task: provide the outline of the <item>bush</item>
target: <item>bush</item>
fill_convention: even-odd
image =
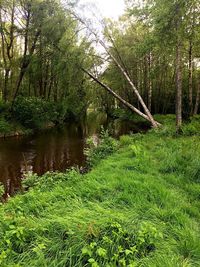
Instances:
[[[67,106],[65,102],[63,101],[61,102],[56,104],[51,102],[49,105],[52,106],[52,111],[53,109],[55,110],[54,115],[51,119],[53,123],[58,124],[62,124],[69,116]]]
[[[6,103],[2,101],[0,101],[0,114],[3,114],[4,116],[8,114],[10,107],[10,103]]]
[[[68,182],[72,180],[74,181],[77,179],[79,179],[79,174],[77,170],[72,168],[71,170],[67,170],[65,173],[53,172],[48,172],[46,173],[42,176],[38,176],[37,174],[30,172],[29,172],[24,175],[24,179],[22,181],[23,188],[26,190],[33,187],[39,190],[39,191],[43,191],[50,190],[55,186],[63,182],[68,181]]]
[[[171,114],[167,115],[156,115],[154,116],[157,121],[161,122],[162,126],[160,128],[152,129],[151,130],[152,133],[157,135],[160,136],[174,137],[181,136],[188,136],[199,135],[200,131],[200,119],[199,115],[192,117],[191,122],[183,123],[182,128],[181,126],[181,131],[178,135],[176,132],[175,115],[169,115]]]
[[[67,114],[69,118],[79,118],[83,117],[86,113],[86,105],[82,98],[75,95],[70,95],[63,103],[67,109]]]
[[[87,141],[88,148],[86,149],[85,150],[85,154],[87,157],[87,161],[89,166],[91,167],[95,165],[99,162],[99,160],[103,159],[110,155],[115,151],[116,151],[118,147],[118,143],[116,140],[109,136],[108,131],[106,131],[103,129],[101,131],[100,137],[97,144],[96,144],[92,138],[89,138]]]
[[[100,230],[99,233],[95,235],[90,239],[90,243],[82,248],[82,265],[85,266],[89,265],[94,267],[103,266],[128,266],[132,267],[137,266],[135,261],[139,258],[145,257],[151,252],[155,250],[155,240],[162,238],[162,234],[157,231],[155,227],[147,223],[142,225],[137,229],[133,229],[133,232],[128,231],[118,223],[114,222],[115,223],[108,224],[105,228]]]
[[[9,122],[8,122],[3,118],[1,119],[0,120],[0,134],[6,134],[10,133],[13,129]]]
[[[58,103],[46,101],[40,98],[34,97],[23,97],[19,96],[16,100],[13,107],[13,117],[23,126],[27,128],[34,129],[40,129],[51,123],[56,124],[61,124],[67,119],[80,117],[82,113],[83,109],[81,106],[67,100]]]
[[[117,118],[124,120],[128,120],[133,119],[134,116],[132,112],[128,110],[119,108],[114,110],[113,109],[112,116],[112,117]]]
[[[57,114],[55,109],[53,105],[50,103],[46,101],[39,98],[33,97],[27,97],[29,98],[22,97],[18,97],[15,102],[13,108],[13,115],[16,120],[22,125],[27,128],[36,129],[43,128],[44,125],[50,122],[56,118]]]

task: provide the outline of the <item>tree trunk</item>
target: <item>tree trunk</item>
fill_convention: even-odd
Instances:
[[[38,79],[39,87],[39,93],[40,97],[43,97],[43,92],[44,94],[43,89],[43,54],[42,39],[41,35],[40,34],[39,43],[39,81]]]
[[[150,51],[148,58],[148,108],[151,113],[152,105],[152,87],[151,74],[150,76],[151,70],[151,53]]]
[[[102,87],[105,89],[112,95],[121,102],[124,106],[128,108],[133,112],[137,113],[137,114],[150,122],[151,122],[150,118],[145,114],[143,113],[139,110],[126,101],[113,91],[111,88],[104,84],[96,78],[96,77],[86,70],[82,68],[83,71],[91,78],[96,82]],[[157,128],[160,124],[159,123],[155,121],[156,126]],[[153,127],[155,126],[153,125],[152,125]]]
[[[10,70],[10,68],[7,68],[5,71],[4,83],[3,94],[3,98],[4,102],[7,102],[8,100],[8,85]]]
[[[145,55],[143,61],[143,71],[144,75],[143,76],[143,94],[140,95],[142,95],[144,100],[147,104],[148,106],[148,57],[149,56]]]
[[[177,133],[180,132],[182,124],[182,74],[181,57],[181,45],[180,41],[177,42],[176,53],[176,127]]]
[[[4,67],[5,72],[4,77],[3,93],[3,98],[4,102],[7,102],[7,98],[8,90],[7,86],[8,84],[8,79],[10,70],[8,66],[5,50],[5,45],[6,45],[4,33],[2,21],[1,15],[0,13],[1,27],[2,28],[1,33],[2,49],[2,55],[3,59]]]
[[[159,125],[154,119],[151,113],[148,109],[144,101],[139,92],[130,78],[130,77],[124,66],[123,68],[123,64],[120,64],[118,60],[113,55],[109,50],[105,43],[101,40],[99,38],[96,32],[93,31],[80,17],[73,13],[72,13],[81,23],[87,27],[91,33],[95,36],[97,40],[100,44],[105,50],[110,57],[114,62],[121,72],[131,87],[133,91],[141,105],[143,109],[145,114],[146,114],[153,127],[158,127]],[[112,42],[114,41],[112,40],[111,40]]]
[[[152,115],[148,109],[144,101],[139,92],[130,78],[128,74],[119,63],[114,56],[110,53],[106,47],[103,42],[100,42],[105,49],[107,53],[108,53],[120,70],[121,72],[124,76],[133,90],[133,91],[137,97],[137,98],[141,105],[144,110],[145,114],[148,116],[149,120],[154,128],[158,127],[157,123],[154,119]]]
[[[11,10],[11,19],[10,24],[9,31],[6,29],[4,29],[4,24],[2,20],[1,11],[0,14],[1,32],[2,50],[2,54],[4,66],[5,75],[4,76],[3,98],[4,102],[6,102],[8,101],[8,97],[9,89],[8,90],[9,77],[11,69],[12,64],[13,52],[14,32],[14,16],[15,4],[13,0]],[[8,39],[6,36],[8,33]]]
[[[19,90],[24,76],[31,61],[31,58],[35,50],[36,45],[38,37],[39,37],[40,31],[39,29],[35,36],[32,46],[30,50],[30,52],[28,56],[28,59],[26,54],[24,55],[22,64],[19,75],[18,79],[16,84],[15,91],[13,98],[12,105],[12,107],[14,103],[16,98],[18,95]],[[26,43],[25,45],[25,51],[26,49]]]
[[[45,74],[44,81],[43,96],[44,99],[46,99],[47,95],[47,87],[48,83],[49,69],[49,63],[47,60],[46,62]]]
[[[199,77],[197,89],[196,100],[194,111],[194,115],[197,115],[198,113],[199,108],[200,96],[200,77]]]
[[[193,112],[193,61],[192,63],[193,59],[193,47],[192,42],[190,39],[189,52],[189,78],[188,76],[189,80],[189,110],[191,116]]]

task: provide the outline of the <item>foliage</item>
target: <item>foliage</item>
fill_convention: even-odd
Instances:
[[[37,129],[42,127],[46,123],[52,122],[56,124],[61,123],[67,118],[73,119],[84,115],[89,101],[90,84],[85,79],[84,74],[81,70],[83,63],[83,58],[85,67],[90,67],[94,62],[89,55],[86,58],[86,52],[90,52],[90,44],[84,39],[77,38],[79,27],[77,20],[72,17],[61,1],[37,0],[29,1],[11,1],[1,0],[0,19],[1,29],[0,34],[2,43],[0,45],[1,50],[0,57],[0,114],[7,112],[8,117],[13,120],[17,119],[23,126],[33,129]],[[77,1],[72,1],[70,8],[74,8]],[[18,42],[18,38],[26,41],[22,42]],[[7,106],[14,112],[8,112]],[[2,18],[6,17],[6,21]]]
[[[113,222],[115,223],[108,224],[104,229],[100,229],[96,236],[95,235],[90,239],[90,243],[82,248],[82,265],[89,264],[87,265],[95,267],[102,266],[119,266],[123,267],[127,266],[131,267],[136,266],[136,259],[145,257],[151,252],[155,251],[155,241],[156,241],[163,236],[157,232],[156,228],[147,223],[143,225],[138,229],[134,229],[132,232],[125,230],[119,223]]]
[[[119,118],[123,120],[129,120],[133,118],[134,116],[135,115],[131,112],[130,111],[118,108],[116,109],[114,109],[112,113],[112,116],[115,118]]]
[[[24,189],[26,190],[30,188],[36,187],[39,190],[47,190],[48,187],[50,191],[52,187],[65,181],[69,181],[73,180],[75,181],[78,176],[78,172],[77,170],[72,168],[71,170],[67,170],[65,173],[49,172],[48,172],[41,177],[40,177],[36,174],[29,172],[24,175],[24,178],[22,182],[23,186]]]
[[[89,138],[87,141],[87,146],[89,147],[85,149],[85,155],[87,156],[87,160],[88,164],[90,167],[96,165],[99,161],[100,160],[105,158],[110,155],[115,151],[117,150],[118,145],[116,140],[109,136],[109,134],[107,130],[104,130],[102,127],[101,131],[100,136],[98,140],[94,141],[93,138]]]
[[[13,126],[7,121],[3,118],[1,118],[0,121],[0,134],[7,134],[11,132],[13,130]]]
[[[27,181],[23,181],[30,190],[7,200],[9,201],[0,207],[0,258],[2,267],[9,266],[67,266],[71,267],[92,266],[118,266],[142,266],[147,267],[161,266],[165,267],[178,266],[198,266],[200,261],[199,226],[200,219],[199,204],[199,194],[200,188],[199,179],[199,153],[200,149],[199,136],[175,136],[151,131],[145,135],[140,134],[123,137],[119,141],[118,150],[104,160],[100,161],[89,173],[81,175],[75,170],[64,173],[48,173],[41,177],[29,174]],[[169,116],[166,120],[174,119]],[[165,118],[159,117],[160,122]]]
[[[155,119],[159,121],[162,125],[162,127],[158,129],[152,129],[151,132],[155,133],[159,136],[166,136],[170,137],[172,136],[176,137],[177,135],[175,125],[174,123],[175,119],[175,115],[170,114],[168,115],[163,115],[165,116],[159,115],[155,115]],[[197,116],[192,117],[189,122],[185,122],[182,126],[180,135],[185,136],[192,136],[194,135],[199,136],[200,131],[200,127],[199,120],[200,122],[200,117],[199,115],[195,115]]]
[[[68,119],[76,118],[80,118],[84,113],[82,109],[80,104],[77,110],[76,105],[69,105],[67,101],[64,101],[56,103],[44,100],[39,98],[33,97],[18,97],[15,102],[13,108],[12,117],[16,120],[23,126],[27,128],[34,129],[40,129],[45,127],[45,125],[52,124],[59,124],[63,123]]]
[[[5,116],[9,113],[10,105],[9,103],[6,103],[1,100],[0,101],[0,114]]]
[[[113,54],[120,64],[125,68],[134,84],[138,89],[142,97],[149,108],[154,114],[160,113],[161,114],[175,113],[176,105],[176,70],[177,66],[176,61],[176,57],[177,41],[179,41],[181,57],[181,65],[182,77],[179,82],[182,84],[183,106],[183,117],[188,117],[192,114],[199,111],[199,100],[198,96],[199,92],[199,38],[200,34],[199,27],[199,22],[200,14],[199,10],[200,0],[192,0],[184,1],[180,0],[174,1],[153,0],[137,1],[131,0],[126,2],[127,12],[117,22],[107,21],[107,25],[105,31],[105,36],[112,45],[109,51]],[[129,85],[114,61],[111,61],[107,68],[103,73],[102,77],[107,84],[124,99],[136,107],[141,108]],[[123,108],[120,103],[111,103],[112,96],[108,97],[104,97],[104,106],[108,105],[113,107]]]
[[[4,186],[0,184],[0,199],[1,199],[4,193]]]
[[[32,97],[28,98],[22,97],[18,97],[15,102],[13,108],[13,115],[17,121],[27,128],[31,128],[35,129],[42,128],[42,125],[51,121],[52,120],[50,119],[55,117],[55,112],[49,105],[49,103],[41,99]]]

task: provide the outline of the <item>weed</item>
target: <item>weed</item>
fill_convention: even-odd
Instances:
[[[118,143],[116,140],[109,136],[109,134],[107,130],[105,131],[102,127],[101,131],[98,144],[95,143],[92,138],[89,138],[87,141],[87,146],[88,146],[85,150],[85,154],[87,157],[87,161],[89,166],[91,167],[96,165],[99,161],[100,160],[105,158],[110,155],[115,151],[116,151],[118,147]]]

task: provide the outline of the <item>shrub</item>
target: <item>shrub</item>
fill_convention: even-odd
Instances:
[[[119,266],[123,267],[128,266],[132,267],[137,266],[135,261],[139,258],[145,257],[156,248],[155,244],[156,240],[162,238],[162,234],[158,232],[156,228],[149,224],[144,224],[132,231],[128,231],[118,223],[114,222],[115,223],[108,224],[104,229],[100,229],[99,233],[92,236],[89,240],[90,241],[87,245],[82,248],[82,266],[91,266],[95,267],[102,266]]]
[[[9,122],[8,122],[3,118],[1,119],[0,120],[0,134],[6,134],[10,133],[13,129]]]
[[[54,186],[66,181],[74,180],[79,178],[79,174],[77,170],[72,168],[71,170],[67,170],[65,173],[53,172],[48,172],[46,173],[42,176],[38,176],[38,175],[31,172],[29,172],[24,175],[24,179],[22,181],[23,188],[26,190],[27,189],[35,187],[41,191],[51,190]]]
[[[114,109],[112,112],[112,116],[115,118],[119,118],[123,120],[132,119],[134,116],[132,112],[128,110],[119,108],[118,109]]]
[[[66,100],[65,100],[63,104],[64,104],[67,109],[66,115],[68,115],[68,118],[79,118],[83,117],[86,113],[86,104],[83,100],[82,97],[74,95],[69,95],[71,96],[68,96]]]
[[[56,104],[51,102],[49,105],[52,106],[52,111],[54,108],[54,115],[51,119],[53,123],[58,124],[62,124],[69,116],[69,115],[66,103],[63,101],[61,102]]]
[[[97,164],[100,159],[103,159],[110,155],[115,151],[116,151],[118,147],[118,143],[116,140],[109,136],[108,131],[106,131],[102,128],[100,135],[100,139],[97,141],[100,143],[96,144],[95,144],[94,140],[90,138],[87,141],[88,148],[86,149],[85,150],[85,154],[87,157],[87,161],[89,166],[91,167]]]
[[[37,128],[41,128],[44,123],[48,120],[45,106],[46,102],[38,98],[32,97],[27,98],[23,97],[18,97],[15,102],[13,108],[13,115],[17,121],[21,123],[24,126],[28,128],[33,128],[33,129]]]
[[[0,101],[0,114],[1,114],[5,117],[7,117],[9,113],[10,105],[10,103],[6,103],[2,101]]]
[[[39,129],[45,126],[50,123],[59,124],[63,123],[67,119],[80,117],[82,113],[83,107],[79,106],[73,102],[66,100],[58,103],[46,101],[40,98],[34,97],[25,97],[20,96],[16,100],[13,107],[13,117],[23,126],[27,128],[34,129]]]

